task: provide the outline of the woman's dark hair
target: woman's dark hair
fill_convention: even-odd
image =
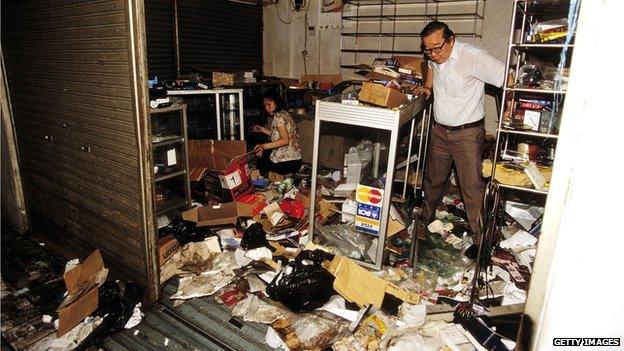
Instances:
[[[443,36],[445,40],[447,40],[455,36],[453,32],[446,23],[442,22],[436,20],[429,23],[424,27],[420,34],[421,38],[427,37],[428,36],[439,30],[443,30]]]
[[[278,112],[282,110],[287,110],[287,107],[284,101],[280,95],[275,89],[271,88],[263,93],[262,96],[262,102],[266,99],[271,100],[276,103],[276,108],[275,112]]]

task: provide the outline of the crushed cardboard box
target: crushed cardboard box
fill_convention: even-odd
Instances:
[[[234,201],[217,205],[193,208],[182,213],[182,218],[187,221],[195,222],[197,227],[206,226],[227,226],[236,225],[238,220],[239,215],[237,205]]]
[[[176,252],[180,250],[181,247],[177,239],[172,235],[168,235],[163,237],[158,240],[158,245],[159,265],[161,266],[173,256]]]
[[[252,217],[259,213],[266,205],[266,197],[261,194],[247,194],[240,197],[236,200],[238,215],[244,217]]]
[[[100,285],[104,283],[108,274],[108,270],[104,266],[103,260],[99,250],[96,250],[81,263],[64,273],[64,279],[68,294],[57,310],[59,318],[59,325],[57,331],[57,337],[60,337],[71,330],[93,312],[98,308],[98,290]]]
[[[245,194],[250,193],[253,189],[251,182],[250,172],[247,163],[247,154],[245,141],[237,140],[189,140],[188,145],[188,153],[190,172],[189,177],[191,181],[199,181],[204,180],[207,190],[215,197],[223,202],[232,201]]]
[[[355,303],[362,307],[368,304],[381,308],[385,295],[389,294],[404,301],[412,304],[416,304],[420,303],[420,296],[405,290],[376,276],[347,257],[336,255],[332,261],[325,261],[324,266],[335,278],[333,286],[335,290],[347,300]]]

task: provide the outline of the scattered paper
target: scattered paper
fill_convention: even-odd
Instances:
[[[350,310],[346,308],[346,302],[344,298],[338,295],[333,295],[330,299],[326,304],[316,310],[322,310],[327,311],[348,320],[352,322],[356,320],[358,315],[359,311]]]
[[[342,210],[341,215],[341,221],[345,223],[349,222],[353,222],[356,214],[357,207],[357,203],[352,200],[348,199],[343,202],[341,209]]]
[[[45,323],[51,323],[52,321],[52,317],[49,315],[43,315],[42,318],[42,322]]]
[[[130,329],[136,326],[141,322],[144,315],[140,308],[141,306],[141,302],[140,302],[135,305],[134,310],[132,315],[124,327],[126,329]]]
[[[236,263],[239,268],[246,266],[252,262],[254,261],[250,258],[246,257],[246,251],[239,248],[237,248],[234,253]]]
[[[430,232],[442,234],[446,232],[450,232],[453,228],[454,227],[452,223],[445,223],[439,220],[436,220],[431,223],[427,227]]]
[[[524,230],[520,230],[511,237],[510,238],[500,242],[500,247],[506,249],[513,249],[521,247],[531,247],[537,243],[538,239]]]
[[[419,326],[425,323],[426,317],[426,305],[422,304],[418,304],[416,305],[403,302],[399,308],[397,326],[400,322],[407,326]]]
[[[505,287],[504,292],[504,296],[501,305],[511,305],[516,304],[525,303],[527,296],[525,291],[521,289],[517,288],[515,284],[509,281]]]
[[[247,281],[249,286],[250,292],[250,293],[254,293],[259,292],[265,293],[266,288],[266,284],[257,276],[253,274],[248,274],[245,278]]]
[[[258,261],[262,259],[266,259],[271,260],[272,258],[272,251],[266,247],[257,247],[259,248],[252,249],[245,252],[245,257],[255,261]]]

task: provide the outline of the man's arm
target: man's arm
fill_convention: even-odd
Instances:
[[[427,99],[429,99],[432,93],[433,79],[433,70],[429,67],[427,67],[427,70],[423,78],[425,79],[424,82],[423,86],[418,89],[416,93],[418,95],[425,95]]]
[[[474,77],[484,82],[502,88],[505,77],[505,67],[503,62],[495,58],[484,50],[480,49],[474,55],[473,73]]]

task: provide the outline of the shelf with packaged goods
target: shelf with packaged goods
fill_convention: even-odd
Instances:
[[[548,43],[513,43],[509,45],[513,48],[518,50],[527,49],[561,49],[566,47],[569,48],[573,48],[574,44],[549,43]]]

